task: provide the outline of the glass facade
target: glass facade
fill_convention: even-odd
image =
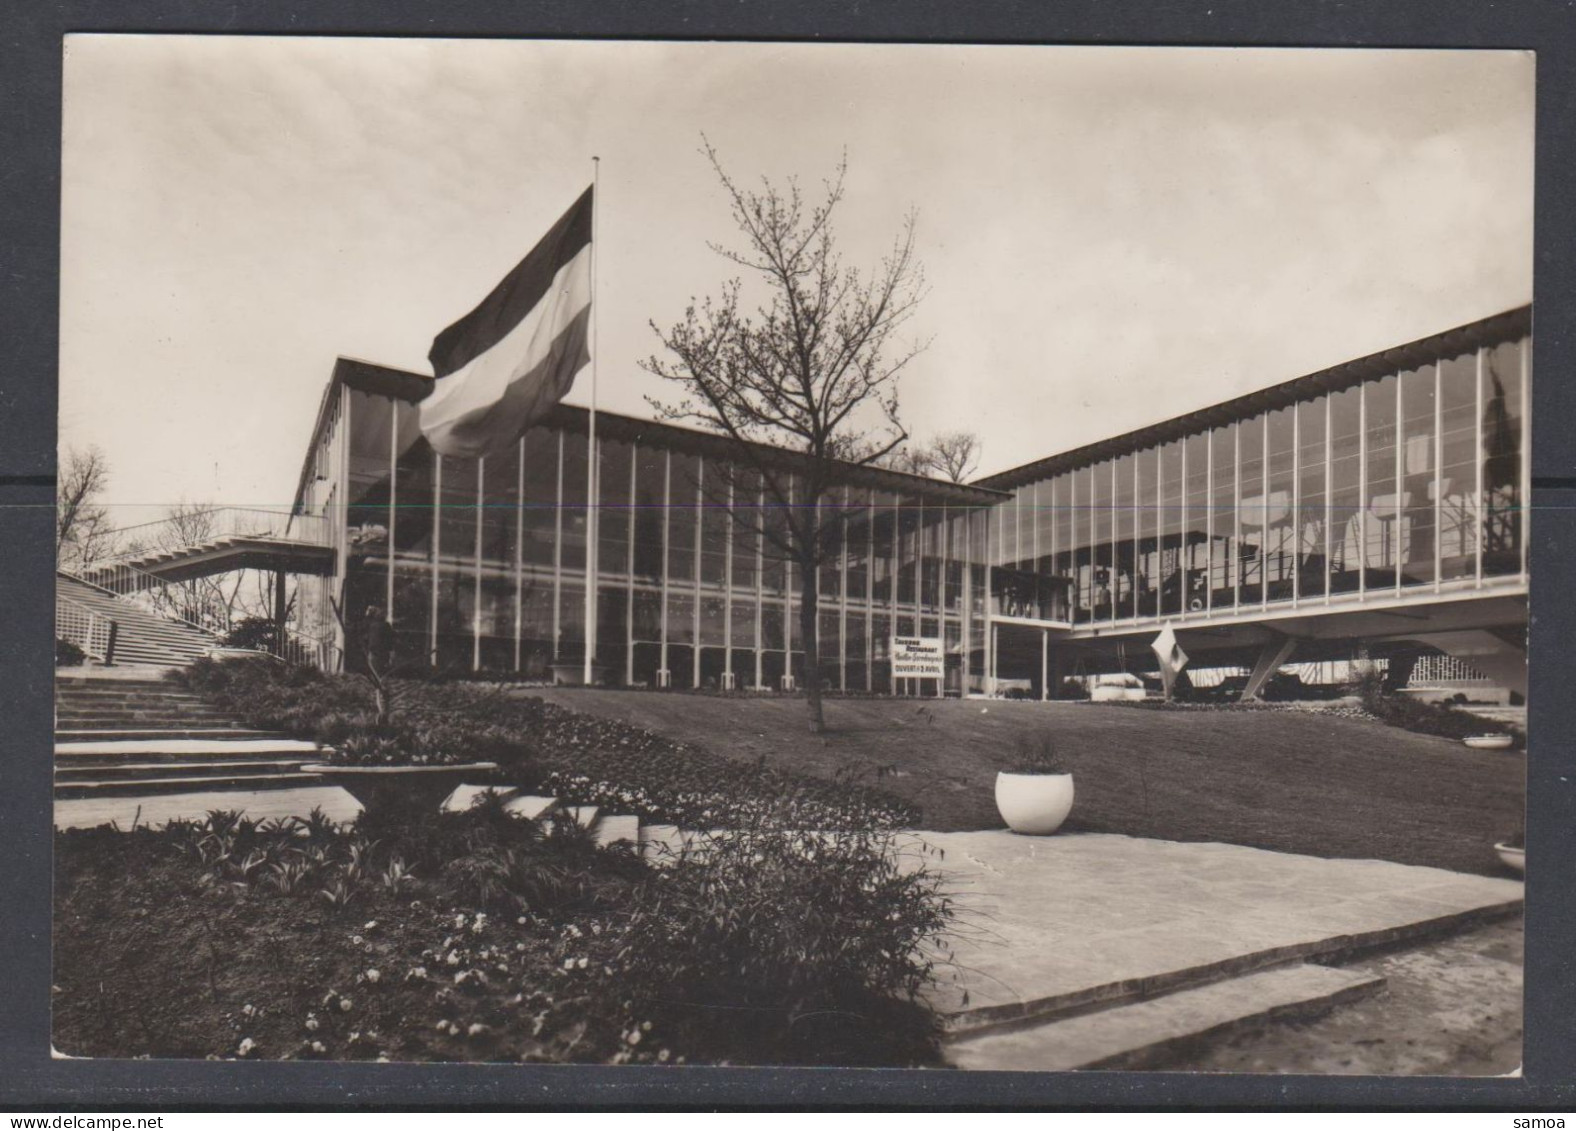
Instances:
[[[1378,373],[1350,387],[1320,392],[1154,444],[1070,466],[1028,483],[1009,480],[1010,497],[991,513],[990,605],[993,616],[1060,622],[1076,629],[1216,615],[1294,603],[1398,596],[1487,583],[1524,573],[1530,342],[1524,337],[1460,351],[1445,351],[1409,369]]]
[[[1270,609],[1429,596],[1525,580],[1531,349],[1522,318],[1505,330],[1449,333],[1397,352],[1406,362],[1386,367],[1383,354],[1148,430],[1147,442],[1118,440],[983,481],[984,491],[856,468],[820,504],[836,517],[814,584],[822,677],[829,691],[933,695],[939,689],[893,680],[890,638],[899,634],[941,637],[947,658],[946,692],[985,691],[995,676],[993,623],[1039,625],[1076,638]],[[336,635],[331,595],[341,593],[347,622],[384,609],[404,665],[541,680],[580,678],[587,652],[587,584],[594,600],[593,656],[599,678],[612,685],[770,690],[802,684],[805,669],[800,577],[785,553],[787,511],[761,481],[715,460],[716,439],[610,415],[598,435],[594,516],[584,418],[567,411],[526,432],[507,453],[479,461],[438,456],[418,433],[415,384],[391,395],[372,379],[341,383],[326,405],[302,479],[301,507],[345,519],[333,535],[340,575],[301,586],[298,625],[321,638]],[[345,664],[360,664],[356,639],[345,639]]]
[[[450,672],[492,672],[539,680],[584,669],[588,557],[595,562],[595,666],[607,683],[652,687],[779,688],[804,679],[799,580],[781,548],[787,520],[759,480],[674,444],[598,435],[596,553],[588,555],[588,446],[585,432],[535,426],[506,455],[464,460],[436,454],[418,434],[410,402],[346,387],[328,444],[343,443],[347,530],[343,577],[322,586],[342,583],[351,620],[382,607],[394,624],[400,662]],[[936,694],[936,684],[893,686],[889,652],[892,633],[942,636],[947,646],[947,691],[979,688],[983,682],[983,602],[969,599],[969,585],[982,583],[986,508],[932,496],[839,485],[822,502],[836,514],[829,551],[816,579],[822,680],[829,691]],[[318,487],[305,502],[320,509],[338,497]],[[359,664],[355,640],[347,640],[346,663]]]

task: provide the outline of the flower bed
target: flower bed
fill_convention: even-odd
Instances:
[[[393,687],[394,719],[380,723],[374,718],[371,689],[359,678],[287,668],[275,662],[241,658],[197,661],[182,676],[191,688],[240,715],[252,727],[279,729],[336,747],[345,765],[398,765],[404,752],[414,764],[493,761],[521,787],[548,790],[568,802],[604,806],[654,822],[695,828],[738,827],[765,822],[800,828],[889,829],[917,825],[918,809],[879,789],[785,773],[724,758],[620,722],[583,715],[506,688],[475,683],[398,681]]]
[[[922,1064],[936,1060],[934,1019],[917,994],[935,974],[929,956],[951,910],[923,869],[901,866],[891,839],[875,834],[842,834],[810,840],[767,831],[715,837],[703,852],[656,871],[626,851],[598,849],[571,820],[542,827],[510,816],[494,797],[465,813],[342,828],[321,817],[257,824],[232,813],[126,833],[108,827],[56,834],[54,1045],[72,1056],[270,1059],[465,1060],[678,1064],[688,1062]]]

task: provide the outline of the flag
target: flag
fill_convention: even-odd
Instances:
[[[570,390],[576,373],[589,362],[588,333],[591,299],[592,187],[588,189],[529,253],[475,309],[437,335],[429,354],[436,380],[432,392],[420,403],[420,429],[437,452],[455,457],[478,457],[507,450],[530,424],[542,418]]]
[[[1188,663],[1188,657],[1180,647],[1174,632],[1168,624],[1152,642],[1151,646],[1158,659],[1164,681],[1168,689],[1175,677]]]

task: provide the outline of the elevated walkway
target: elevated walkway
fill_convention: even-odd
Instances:
[[[132,549],[82,572],[84,579],[123,595],[148,590],[160,585],[246,569],[331,577],[335,563],[334,549],[329,543],[327,523],[322,517],[248,508],[222,507],[183,513],[165,520],[117,530],[116,537]]]

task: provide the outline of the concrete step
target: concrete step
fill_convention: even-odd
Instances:
[[[60,764],[55,767],[54,776],[57,784],[80,781],[104,781],[177,775],[183,777],[204,777],[265,774],[297,771],[307,760],[304,756],[288,759],[263,758],[220,761],[110,761],[82,759],[80,764]]]
[[[186,727],[57,728],[55,732],[57,754],[62,745],[76,746],[116,741],[139,741],[160,742],[252,740],[279,739],[278,735],[265,731],[248,729],[243,727],[211,727],[190,726]]]
[[[515,787],[462,784],[444,802],[442,809],[447,812],[462,812],[470,809],[476,800],[489,790],[493,790],[506,799],[511,798],[519,792]]]
[[[682,829],[677,826],[668,824],[648,824],[639,827],[639,849],[641,857],[651,863],[659,865],[671,864],[684,855],[695,856],[703,852],[708,834],[702,831]]]
[[[138,707],[56,707],[54,723],[124,723],[129,726],[133,723],[182,723],[189,720],[211,721],[235,725],[235,717],[213,707],[191,707],[174,704],[158,704],[158,706]]]
[[[297,772],[247,773],[237,772],[226,777],[188,775],[117,780],[113,779],[97,779],[56,783],[55,796],[61,799],[74,799],[101,796],[133,796],[147,794],[180,793],[231,787],[252,790],[293,788],[322,783],[318,774]]]
[[[506,810],[515,815],[528,820],[539,820],[558,810],[559,804],[557,798],[532,795],[515,794],[505,805]]]
[[[1169,993],[1163,996],[1043,1023],[955,1038],[943,1045],[946,1058],[955,1067],[974,1070],[1057,1071],[1092,1068],[1131,1069],[1156,1066],[1188,1045],[1273,1020],[1316,1015],[1337,1005],[1376,993],[1385,986],[1382,976],[1313,965],[1295,965],[1275,968]]]
[[[570,806],[566,810],[581,828],[589,830],[593,828],[598,816],[599,811],[598,807],[591,805],[583,805],[579,806]]]
[[[631,815],[606,815],[597,820],[593,833],[596,842],[599,847],[609,847],[616,844],[623,844],[635,851],[639,851],[641,830],[639,818]]]
[[[170,757],[227,757],[270,754],[279,756],[300,754],[313,758],[321,756],[324,749],[314,742],[264,734],[231,731],[216,739],[211,731],[194,738],[85,740],[55,743],[56,760],[86,756],[133,757],[149,756]]]

